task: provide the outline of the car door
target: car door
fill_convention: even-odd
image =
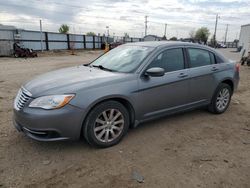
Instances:
[[[189,95],[189,102],[195,104],[193,105],[197,105],[207,103],[209,103],[210,99],[213,94],[215,85],[215,79],[213,74],[217,71],[218,71],[218,67],[215,63],[215,58],[212,52],[209,51],[204,49],[188,47],[186,49],[189,67],[190,84],[189,87],[188,91]]]
[[[142,119],[149,118],[156,115],[174,111],[183,105],[187,103],[188,77],[188,71],[185,67],[185,61],[183,48],[173,48],[164,50],[156,55],[150,63],[144,70],[144,72],[150,68],[155,67],[160,67],[165,69],[165,74],[161,77],[155,77],[147,76],[143,73],[139,79],[139,92],[138,103],[140,107]]]

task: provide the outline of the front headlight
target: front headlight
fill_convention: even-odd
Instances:
[[[70,102],[70,100],[76,95],[70,94],[68,95],[58,95],[44,96],[34,99],[29,105],[29,107],[37,108],[50,109],[55,109],[60,108],[64,106]]]

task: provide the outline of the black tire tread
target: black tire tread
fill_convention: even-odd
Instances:
[[[129,127],[129,114],[127,110],[120,102],[112,100],[108,100],[110,101],[105,101],[95,106],[88,114],[83,126],[83,135],[85,139],[90,145],[101,148],[104,148],[112,146],[120,142],[127,132]],[[116,140],[111,143],[100,143],[94,139],[91,130],[92,132],[92,124],[96,117],[99,115],[100,111],[103,111],[108,108],[118,108],[123,114],[125,123],[124,124],[124,129],[121,135]]]
[[[214,114],[219,114],[224,113],[227,109],[230,103],[232,94],[232,89],[228,84],[224,83],[220,83],[218,87],[216,89],[212,98],[211,103],[208,107],[208,111]],[[218,111],[216,107],[216,102],[217,96],[220,90],[226,87],[228,89],[229,89],[230,96],[228,105],[227,106],[223,111]]]

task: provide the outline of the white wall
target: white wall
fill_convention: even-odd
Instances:
[[[12,54],[13,46],[13,37],[14,33],[11,29],[11,31],[5,30],[0,30],[0,56],[8,56]]]
[[[250,24],[242,26],[241,25],[241,29],[239,41],[239,46],[242,46],[242,49],[241,53],[243,53],[244,49],[245,51],[244,57],[245,56],[249,53],[247,52],[250,51]]]

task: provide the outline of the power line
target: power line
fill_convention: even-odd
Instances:
[[[81,14],[81,16],[89,17],[90,18],[103,19],[107,20],[105,19],[112,20],[121,21],[129,23],[132,23],[129,21],[136,21],[134,22],[138,21],[137,22],[139,21],[135,19],[123,20],[117,18],[104,16],[97,16],[85,14]],[[47,9],[45,10],[53,13],[54,14],[61,14],[66,16],[68,15],[72,16],[72,14],[68,12],[64,12],[53,10],[47,10]],[[27,8],[33,8],[35,7],[22,5],[17,4],[19,5],[14,5],[14,6],[22,7]],[[7,4],[1,3],[1,5],[8,6],[13,6],[13,5]],[[42,10],[40,11],[45,11],[44,9],[38,8],[37,7],[34,9]],[[38,20],[39,19],[41,18],[37,16]],[[5,14],[5,11],[1,11],[4,12]]]
[[[131,21],[136,22],[138,22],[138,19],[128,19],[122,20],[118,18],[113,17],[101,16],[97,16],[86,14],[80,14],[83,16],[91,18],[102,19],[106,19],[110,20],[121,21],[133,24],[131,22]],[[54,4],[56,4],[60,6],[70,7],[84,9],[89,10],[86,7],[70,5],[68,4],[56,2],[51,2]],[[57,14],[68,15],[72,16],[72,14],[68,12],[63,12],[55,10],[46,9],[46,11],[53,12],[53,14]],[[18,4],[13,4],[12,2],[12,5],[11,4],[7,4],[1,3],[1,5],[8,6],[17,6],[21,7],[30,8],[35,8],[31,6],[22,5]],[[153,23],[160,24],[164,25],[166,23],[153,21],[149,21],[147,22]],[[198,23],[200,22],[188,21],[190,23]],[[40,8],[34,7],[39,10],[45,10]],[[135,14],[142,14],[140,13],[132,13]],[[173,25],[178,25],[176,24],[170,24]],[[40,17],[36,17],[39,19],[40,19]],[[181,25],[180,27],[182,27]]]
[[[53,19],[50,18],[51,13],[64,15],[66,18],[69,14],[71,17],[74,13],[73,14],[74,9],[80,9],[84,10],[89,11],[91,12],[91,8],[85,7],[80,4],[80,5],[64,3],[60,2],[49,1],[42,1],[45,3],[41,3],[34,0],[29,0],[29,4],[25,5],[25,3],[20,4],[12,2],[13,3],[8,4],[8,2],[4,3],[1,3],[1,5],[6,6],[11,6],[11,7],[15,6],[35,9],[43,11],[49,12],[48,14],[43,17],[48,17],[47,18],[48,22],[46,23],[45,19],[43,18],[43,24],[45,25],[49,24],[53,25],[57,25],[57,23],[48,23],[49,21],[53,22]],[[121,19],[116,17],[102,16],[86,14],[87,13],[83,14],[79,14],[80,16],[88,18],[92,18],[104,20],[112,20],[121,22],[125,22],[132,25],[139,23],[142,25],[143,15],[140,20],[136,19],[132,19],[130,15],[128,19]],[[165,25],[165,22],[161,22],[146,20],[145,18],[145,30],[145,34],[149,33],[148,32],[148,23],[153,23],[158,24]],[[173,30],[173,26],[176,28],[183,28],[183,25],[179,24],[171,23],[171,21],[167,24],[168,29]],[[88,20],[83,19],[83,22],[79,21],[72,25],[78,24],[80,25],[84,24],[84,22],[89,25],[97,25],[97,24],[89,22]],[[189,28],[189,27],[193,24],[191,23],[203,25],[199,21],[195,21],[185,20],[182,22],[188,22],[188,24],[190,24],[185,26]],[[72,12],[68,11],[64,12],[60,11],[60,7],[56,10],[56,4],[57,6],[65,7],[69,7],[69,11],[73,7]],[[156,18],[154,19],[165,20],[162,18],[158,18],[158,16],[151,13],[147,13],[147,17],[150,16],[150,18]],[[10,21],[2,20],[4,21],[0,21],[1,22],[8,23],[19,23],[19,22],[19,21],[11,20]],[[23,20],[25,21],[20,21],[20,22],[26,23],[37,23],[37,21],[29,21]],[[133,12],[133,15],[141,15],[146,13],[143,13]],[[55,5],[55,9],[49,9],[47,8],[51,5]],[[112,9],[108,12],[113,13],[117,13],[117,11],[113,11]],[[41,17],[37,16],[32,16],[33,18],[36,17],[37,19],[41,19]],[[216,32],[221,29],[216,29],[215,34],[214,36],[216,40]],[[140,26],[140,30],[144,31],[143,30],[143,26],[141,26]],[[109,24],[111,23],[104,23],[104,25]],[[5,11],[3,11],[7,13],[9,12]],[[39,6],[36,5],[39,4]],[[95,6],[95,4],[92,5]],[[67,24],[70,25],[72,24]]]

